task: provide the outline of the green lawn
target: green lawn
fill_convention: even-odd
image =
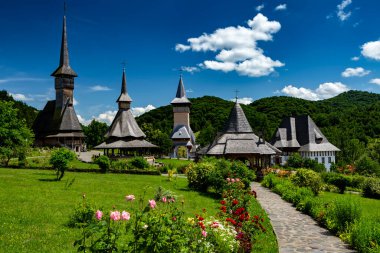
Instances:
[[[189,165],[189,164],[193,162],[189,160],[175,159],[171,159],[165,158],[167,159],[156,159],[156,162],[162,163],[166,165],[171,165],[176,168],[179,167],[181,167]]]
[[[146,200],[152,199],[158,186],[171,190],[182,200],[183,198],[186,215],[191,216],[201,212],[202,208],[206,208],[209,215],[215,215],[220,201],[209,196],[188,189],[186,179],[178,178],[170,183],[166,177],[118,174],[79,173],[67,172],[61,182],[51,181],[55,176],[54,171],[50,171],[19,169],[8,169],[0,168],[0,252],[74,252],[73,242],[78,236],[81,230],[69,228],[65,225],[76,206],[81,202],[84,193],[88,201],[95,206],[105,210],[110,209],[114,206],[118,209],[126,209],[125,195],[129,194],[140,195],[147,189]],[[270,232],[261,236],[255,246],[261,252],[277,252],[277,243],[267,218],[266,227]],[[258,213],[266,215],[256,203],[252,208]],[[67,183],[75,179],[71,186],[67,188]]]
[[[327,192],[323,192],[319,194],[318,198],[322,199],[327,203],[335,201],[337,199],[345,198],[349,200],[351,200],[358,203],[362,211],[362,215],[364,219],[368,219],[373,221],[374,222],[380,222],[380,200],[367,198],[363,197],[359,194],[354,194],[350,193],[342,194]]]
[[[144,189],[148,187],[145,199],[152,199],[158,186],[174,191],[180,199],[184,199],[186,214],[190,216],[201,211],[204,206],[210,215],[215,214],[218,205],[218,201],[208,196],[202,195],[187,188],[187,180],[179,178],[171,183],[165,177],[117,174],[73,173],[68,172],[61,182],[43,180],[55,179],[54,171],[49,171],[14,169],[0,169],[0,252],[71,252],[75,250],[71,245],[78,234],[78,230],[69,228],[64,225],[77,204],[81,202],[82,195],[86,194],[88,200],[96,206],[111,210],[113,206],[122,209],[126,207],[124,196],[128,194],[142,195]],[[74,178],[75,180],[71,187],[65,188],[66,183]]]

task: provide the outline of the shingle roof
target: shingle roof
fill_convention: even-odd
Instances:
[[[282,152],[276,148],[256,135],[254,134],[244,113],[244,112],[237,102],[232,109],[224,131],[224,132],[218,134],[213,143],[206,148],[201,150],[198,154],[216,155],[220,156],[221,155],[237,154],[246,155],[272,155],[277,154]]]
[[[59,128],[58,130],[61,131],[82,131],[81,125],[80,124],[73,106],[66,104],[61,117]]]
[[[134,117],[129,109],[127,110],[119,109],[114,119],[105,136],[106,138],[115,137],[122,138],[129,137],[138,138],[145,137],[145,135],[141,129],[139,127]]]
[[[123,69],[122,81],[121,92],[120,96],[118,97],[117,102],[132,102],[132,100],[127,91],[126,82],[126,78],[125,69]]]
[[[98,149],[119,149],[117,148],[124,149],[145,148],[156,148],[157,146],[145,140],[135,140],[127,141],[123,140],[119,140],[117,141],[108,143],[104,142],[93,148]]]
[[[69,56],[67,39],[66,26],[66,16],[64,16],[63,19],[62,39],[61,44],[60,59],[60,63],[58,67],[51,75],[54,76],[66,75],[69,76],[77,77],[77,75],[75,71],[70,67],[69,60]]]
[[[247,133],[252,132],[253,132],[251,127],[239,103],[235,103],[235,104],[231,111],[227,122],[225,126],[224,132]]]
[[[289,117],[284,119],[276,131],[275,135],[272,139],[271,143],[276,147],[281,149],[285,148],[289,148],[296,149],[299,151],[340,151],[338,148],[331,144],[316,125],[309,115],[302,115],[304,116]]]
[[[187,99],[186,94],[186,93],[183,82],[182,78],[182,74],[180,77],[180,79],[178,85],[177,91],[176,93],[176,97],[172,100],[171,104],[191,104],[191,102]]]

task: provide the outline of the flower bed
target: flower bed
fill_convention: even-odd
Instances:
[[[160,188],[157,192],[155,197],[145,203],[143,195],[137,198],[131,194],[126,196],[126,203],[124,209],[97,210],[84,203],[83,213],[88,213],[88,210],[92,210],[92,215],[79,216],[76,223],[82,230],[81,236],[74,244],[78,251],[105,252],[233,252],[251,252],[258,238],[268,232],[264,224],[265,220],[262,214],[252,213],[251,209],[255,194],[247,190],[239,178],[226,179],[226,187],[222,194],[223,198],[220,202],[220,210],[216,217],[208,216],[206,208],[192,217],[185,217],[183,210],[185,200],[180,200],[171,192]]]

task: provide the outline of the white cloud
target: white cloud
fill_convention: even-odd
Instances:
[[[380,60],[380,41],[378,40],[379,41],[374,41],[368,42],[362,45],[361,48],[362,49],[361,54],[366,57],[372,59],[376,60]]]
[[[360,57],[356,56],[355,56],[350,59],[353,61],[359,61]]]
[[[92,119],[86,120],[81,116],[82,115],[77,114],[78,119],[81,124],[87,126],[91,123]]]
[[[264,4],[260,4],[262,5],[258,5],[255,9],[256,9],[256,11],[260,12],[263,8],[264,10],[265,5],[264,7]]]
[[[263,14],[259,13],[252,19],[247,21],[248,27],[243,26],[220,28],[209,34],[204,34],[196,38],[188,38],[188,45],[176,44],[176,51],[183,52],[189,50],[197,52],[205,52],[209,51],[217,53],[214,60],[206,60],[197,65],[203,68],[220,71],[227,72],[235,71],[242,75],[254,77],[266,76],[275,71],[274,67],[281,67],[285,65],[277,60],[273,60],[269,57],[264,55],[264,51],[256,45],[258,41],[270,41],[273,39],[272,34],[277,33],[281,28],[281,24],[276,21],[269,21]]]
[[[9,93],[13,98],[14,99],[20,101],[32,101],[35,100],[31,97],[26,96],[26,95],[19,93]]]
[[[91,119],[86,119],[79,115],[77,115],[79,120],[81,124],[88,125],[94,119],[98,121],[106,123],[110,125],[114,119],[117,113],[117,110],[109,110],[102,113],[101,113],[97,116],[92,116]],[[155,107],[154,106],[149,104],[145,107],[133,107],[132,106],[131,111],[134,117],[137,117],[151,110],[155,109]]]
[[[369,74],[371,71],[365,69],[361,67],[356,67],[358,68],[347,68],[340,74],[344,77],[355,77],[353,76],[361,77]]]
[[[190,88],[188,89],[186,89],[186,93],[193,93],[194,91]]]
[[[275,11],[277,11],[286,10],[287,8],[287,4],[281,4],[275,7]]]
[[[106,86],[96,85],[89,88],[93,91],[107,91],[111,90],[110,88]]]
[[[249,97],[245,97],[241,98],[238,98],[237,101],[239,104],[243,104],[246,105],[251,104],[254,100],[253,98]],[[236,98],[233,98],[229,100],[235,102],[236,100]]]
[[[193,74],[194,72],[198,72],[201,70],[197,67],[191,66],[182,66],[181,69],[182,71],[187,72]]]
[[[370,82],[371,84],[375,84],[380,86],[380,78],[374,78],[376,79],[371,79]]]
[[[74,97],[73,99],[73,105],[75,106],[79,104],[79,103]]]
[[[351,11],[346,12],[345,9],[346,7],[352,3],[352,0],[344,0],[338,5],[337,6],[337,17],[342,21],[344,21],[348,19],[351,15]]]
[[[49,79],[38,78],[24,77],[8,77],[10,78],[6,78],[0,79],[0,84],[4,83],[15,82],[32,82],[45,81]]]
[[[318,100],[330,98],[335,96],[341,93],[349,90],[349,89],[346,85],[341,83],[342,82],[328,82],[326,83],[320,84],[318,88],[314,90],[302,87],[298,88],[294,86],[290,85],[284,87],[281,91],[283,93],[290,96],[304,99],[309,100]]]
[[[132,114],[136,117],[137,117],[156,108],[156,107],[150,104],[145,107],[132,107],[132,110],[131,108]]]

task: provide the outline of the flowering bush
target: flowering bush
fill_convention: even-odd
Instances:
[[[208,217],[205,209],[194,217],[185,217],[183,210],[184,201],[178,201],[174,195],[165,189],[159,188],[155,198],[147,201],[142,196],[137,199],[131,193],[125,197],[126,202],[124,210],[115,208],[109,211],[98,210],[94,212],[93,217],[88,226],[83,226],[81,238],[74,242],[79,251],[104,252],[230,252],[250,252],[253,241],[256,233],[266,232],[262,224],[263,219],[256,215],[249,215],[249,206],[253,196],[249,191],[245,190],[244,185],[239,178],[229,178],[226,183],[228,189],[225,191],[218,217]]]

